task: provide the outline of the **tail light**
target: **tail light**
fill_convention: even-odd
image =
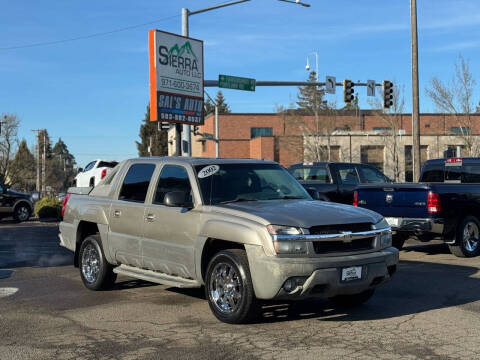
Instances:
[[[427,197],[427,210],[429,214],[437,214],[441,212],[441,203],[440,199],[439,194],[429,191]]]
[[[67,193],[63,201],[61,214],[63,218],[65,212],[67,203],[71,195],[70,193]]]
[[[104,179],[107,173],[107,169],[103,169],[101,173],[100,179]]]
[[[358,192],[356,191],[354,191],[354,193],[353,206],[358,206]]]

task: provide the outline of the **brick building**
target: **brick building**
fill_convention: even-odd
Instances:
[[[412,147],[411,126],[411,114],[405,114],[383,118],[373,111],[350,111],[338,113],[334,116],[320,113],[318,122],[311,116],[302,115],[294,112],[287,114],[253,114],[243,113],[219,115],[219,157],[260,158],[274,160],[286,167],[295,162],[310,161],[320,158],[328,160],[328,151],[331,161],[364,162],[373,164],[390,176],[399,180],[411,180],[411,151]],[[422,161],[432,158],[444,157],[446,150],[452,155],[465,155],[465,139],[473,143],[476,152],[476,144],[480,137],[480,115],[471,115],[470,120],[463,116],[456,117],[444,114],[422,114],[420,117]],[[203,136],[192,137],[192,156],[215,157],[215,141]],[[201,134],[209,134],[215,137],[214,115],[208,115],[205,120],[205,124],[198,129]],[[321,149],[321,154],[313,154],[314,149]],[[174,133],[170,131],[169,140],[173,139]],[[175,152],[171,143],[169,153]],[[392,126],[396,130],[393,136]]]

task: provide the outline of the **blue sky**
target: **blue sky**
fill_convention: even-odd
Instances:
[[[222,2],[213,0],[180,1],[166,0],[156,1],[90,0],[11,1],[1,0],[0,45],[0,113],[16,113],[21,120],[20,138],[26,138],[29,146],[34,146],[34,136],[30,129],[47,128],[54,143],[61,136],[82,167],[93,158],[122,159],[138,155],[135,144],[148,100],[148,72],[147,31],[152,28],[181,33],[180,9],[184,7],[194,10]],[[305,69],[306,55],[316,50],[319,56],[319,75],[322,80],[326,74],[336,76],[338,81],[347,78],[357,81],[390,79],[405,87],[406,111],[410,111],[411,97],[409,0],[355,0],[332,1],[322,0],[309,0],[310,8],[272,0],[253,0],[246,3],[196,15],[190,17],[190,35],[205,42],[205,79],[217,79],[219,73],[256,78],[260,80],[305,80],[308,75]],[[436,76],[447,81],[453,76],[453,66],[460,52],[468,60],[473,74],[480,82],[480,0],[420,0],[418,6],[421,112],[432,112],[436,110],[425,95],[425,88],[432,77]],[[287,105],[296,99],[297,87],[264,88],[258,87],[255,93],[230,90],[222,90],[233,112],[272,112],[276,105]],[[72,38],[129,27],[148,22],[152,23],[107,35],[49,45],[11,49],[7,48]],[[368,107],[365,89],[358,89],[362,107]],[[217,88],[206,88],[212,97],[216,95]],[[336,100],[330,94],[328,100]]]

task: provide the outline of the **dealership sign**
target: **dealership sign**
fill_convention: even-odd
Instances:
[[[157,30],[149,30],[150,90],[150,120],[198,125],[203,123],[203,80],[204,76],[203,55],[203,41]]]

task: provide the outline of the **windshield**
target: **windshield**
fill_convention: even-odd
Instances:
[[[205,205],[209,205],[240,201],[272,200],[285,199],[311,199],[305,189],[285,170],[278,165],[274,164],[262,164],[247,163],[243,164],[220,164],[208,166],[202,165],[195,167],[196,172]]]

